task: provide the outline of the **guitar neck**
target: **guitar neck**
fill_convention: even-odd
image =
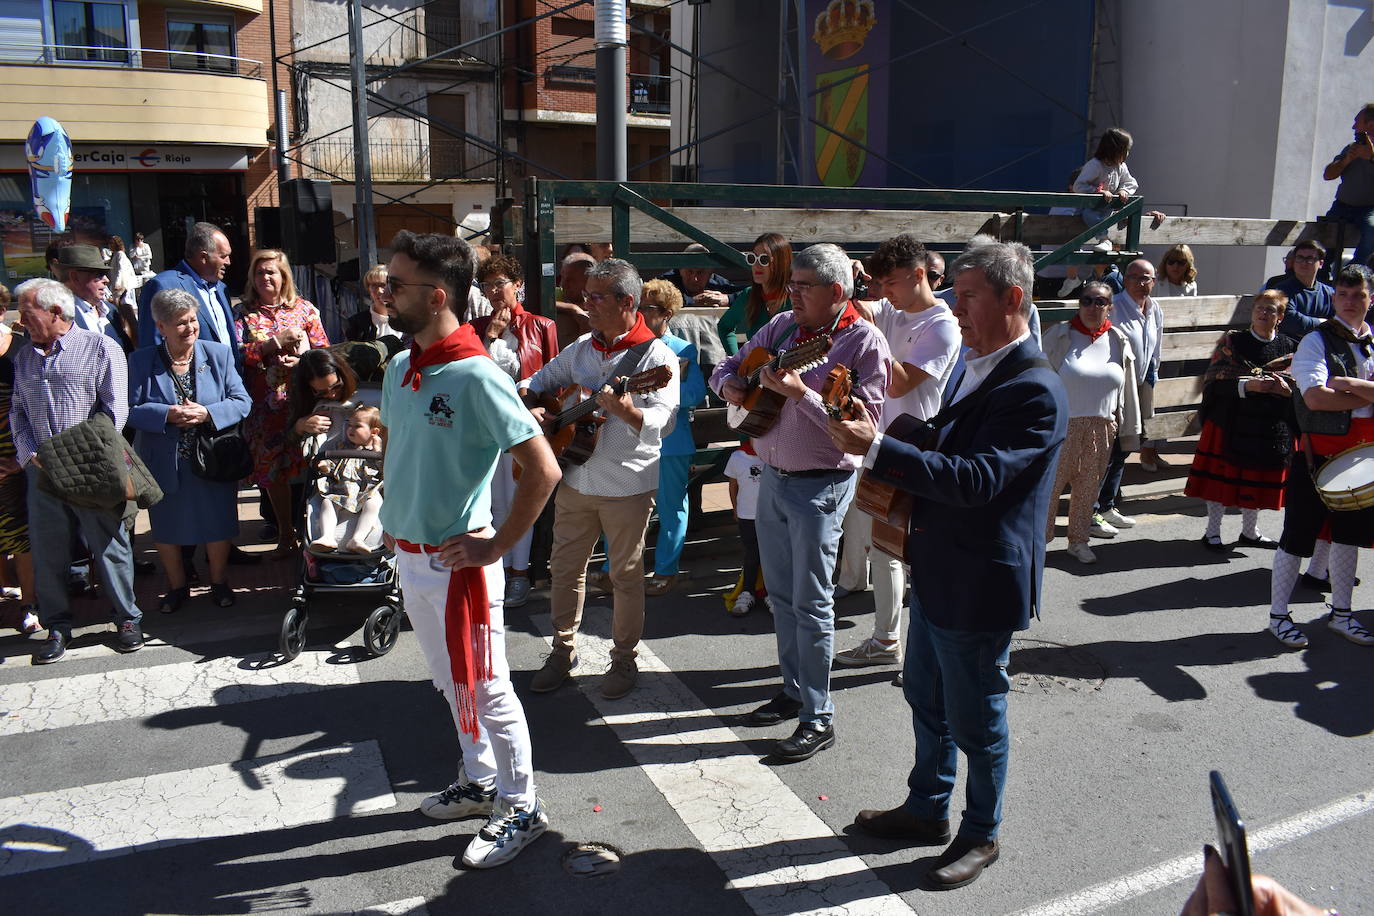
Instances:
[[[588,398],[560,412],[555,418],[551,425],[550,430],[555,431],[576,423],[595,411],[598,406],[594,396]],[[626,382],[619,380],[609,384],[614,394],[618,396],[623,394],[626,388]]]

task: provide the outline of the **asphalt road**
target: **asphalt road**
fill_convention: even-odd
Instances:
[[[1040,620],[1015,643],[1011,765],[1000,860],[973,886],[941,894],[921,889],[920,875],[937,848],[899,848],[851,832],[857,810],[900,803],[914,747],[908,709],[888,667],[836,672],[837,746],[802,764],[772,766],[763,755],[790,728],[748,729],[742,715],[778,689],[769,615],[729,618],[718,595],[738,569],[734,543],[707,538],[687,547],[692,579],[665,598],[651,599],[640,687],[622,702],[600,700],[596,660],[608,637],[607,599],[590,600],[582,665],[573,685],[543,696],[526,689],[546,650],[547,605],[541,594],[508,617],[509,655],[530,721],[540,792],[550,810],[551,830],[510,866],[482,873],[452,867],[479,822],[435,823],[415,813],[419,800],[452,780],[458,755],[451,724],[408,630],[390,655],[372,659],[357,647],[366,601],[317,609],[307,652],[291,664],[272,664],[288,567],[256,573],[254,589],[229,613],[197,600],[174,618],[146,620],[153,644],[131,657],[113,654],[99,625],[84,630],[67,660],[45,668],[28,665],[29,641],[0,634],[0,897],[5,912],[38,914],[457,913],[599,914],[607,912],[741,916],[805,912],[960,914],[1177,913],[1200,869],[1202,843],[1215,840],[1206,773],[1221,769],[1250,828],[1256,870],[1272,874],[1313,903],[1359,914],[1374,900],[1373,650],[1346,643],[1317,623],[1320,595],[1300,591],[1293,613],[1312,638],[1309,650],[1289,653],[1265,633],[1269,553],[1252,549],[1219,558],[1196,545],[1203,520],[1180,498],[1133,504],[1141,524],[1112,542],[1095,542],[1101,562],[1085,568],[1051,544]],[[841,600],[836,648],[846,648],[870,632],[871,595]],[[621,856],[615,873],[579,878],[566,854],[584,843],[606,844]],[[1263,512],[1261,528],[1276,537],[1279,518]]]

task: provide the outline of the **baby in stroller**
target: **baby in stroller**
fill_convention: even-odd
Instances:
[[[323,552],[339,550],[350,553],[367,554],[380,550],[382,538],[379,516],[382,503],[382,440],[379,408],[364,404],[353,406],[344,425],[344,431],[327,439],[319,451],[315,468],[318,474],[307,507],[307,531],[312,550]],[[332,452],[344,451],[356,453],[365,450],[377,453],[376,457],[331,457]]]

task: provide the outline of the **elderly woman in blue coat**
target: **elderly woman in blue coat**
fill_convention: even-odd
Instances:
[[[180,289],[165,289],[154,296],[149,307],[163,342],[137,350],[129,356],[130,424],[136,431],[134,447],[163,490],[164,499],[149,510],[153,538],[170,587],[158,606],[162,613],[175,613],[189,594],[181,546],[206,544],[211,598],[218,607],[229,607],[235,602],[225,575],[231,544],[238,531],[236,484],[208,481],[192,473],[190,455],[198,428],[207,423],[217,431],[245,419],[252,403],[235,369],[231,349],[220,343],[199,339],[198,302],[192,294]]]

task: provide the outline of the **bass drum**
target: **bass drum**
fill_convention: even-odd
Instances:
[[[1362,444],[1343,451],[1330,458],[1315,475],[1314,481],[1317,492],[1323,503],[1332,511],[1353,511],[1374,507],[1374,444]]]

